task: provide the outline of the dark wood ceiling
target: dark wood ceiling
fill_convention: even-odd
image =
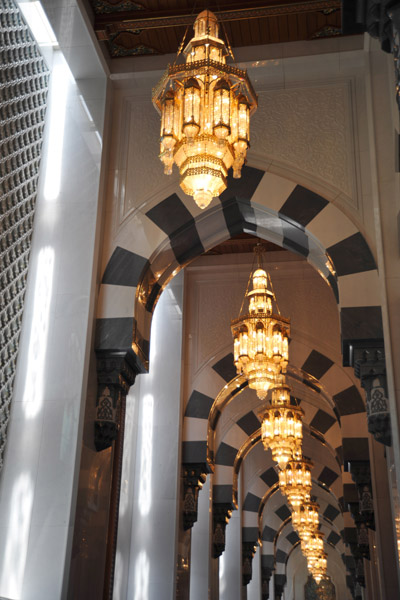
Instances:
[[[94,15],[94,29],[99,40],[106,44],[111,57],[133,56],[176,53],[186,31],[188,40],[192,34],[192,24],[197,14],[205,8],[215,11],[222,25],[222,36],[226,35],[233,48],[254,45],[306,40],[341,35],[341,0],[259,0],[139,0],[90,0]]]

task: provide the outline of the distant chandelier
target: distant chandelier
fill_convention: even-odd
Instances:
[[[194,24],[194,36],[183,51],[186,58],[186,63],[169,65],[165,73],[153,91],[152,101],[161,116],[161,139],[160,156],[166,174],[171,174],[174,161],[179,168],[181,189],[187,194],[193,196],[196,203],[202,209],[207,207],[213,198],[218,196],[226,189],[228,170],[233,166],[233,176],[239,179],[249,145],[249,127],[250,115],[257,109],[257,98],[246,71],[226,64],[226,58],[231,51],[218,36],[218,18],[211,12],[206,10],[199,14]]]
[[[282,374],[286,372],[288,361],[288,339],[290,332],[290,320],[273,313],[273,301],[276,302],[275,296],[272,290],[270,277],[262,267],[261,262],[262,246],[257,245],[254,250],[258,258],[258,267],[251,272],[242,306],[237,319],[231,321],[231,329],[234,340],[234,361],[238,374],[242,374],[248,380],[248,384],[251,389],[255,389],[259,398],[264,400],[270,387],[276,386],[282,379]],[[241,314],[246,301],[248,301],[247,313]],[[248,290],[252,279],[252,290]]]
[[[304,413],[299,406],[292,406],[290,403],[290,388],[283,383],[272,389],[272,394],[270,406],[266,410],[262,418],[261,431],[261,437],[265,449],[271,448],[272,456],[282,470],[290,459],[301,456],[302,428],[302,417]]]
[[[312,462],[301,458],[302,459],[292,460],[287,463],[284,469],[280,470],[279,475],[279,486],[280,490],[286,497],[293,510],[297,509],[303,504],[310,501],[310,497],[312,486],[311,474]]]
[[[307,566],[309,571],[313,576],[318,585],[322,579],[322,578],[326,576],[327,568],[327,556],[325,552],[321,550],[321,552],[311,556],[307,556]]]
[[[315,502],[306,502],[292,512],[292,526],[297,532],[301,540],[306,540],[310,538],[314,532],[318,530],[319,524],[319,505]]]
[[[301,549],[303,554],[307,557],[312,557],[319,556],[323,551],[323,540],[324,534],[319,531],[315,531],[307,540],[301,539]]]

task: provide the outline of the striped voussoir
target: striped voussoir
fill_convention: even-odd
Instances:
[[[158,297],[169,280],[183,267],[206,250],[242,232],[252,233],[306,257],[330,285],[340,306],[342,337],[344,345],[351,340],[382,338],[381,311],[377,294],[377,271],[373,256],[364,238],[353,223],[335,206],[314,192],[267,172],[244,166],[241,179],[236,180],[230,177],[227,190],[221,195],[220,204],[200,213],[190,198],[182,200],[178,194],[174,193],[144,212],[135,213],[120,229],[104,273],[100,293],[98,318],[103,320],[102,328],[108,335],[102,338],[103,346],[108,337],[113,340],[117,338],[121,325],[116,319],[134,319],[133,327],[135,347],[147,362],[151,319]],[[132,333],[132,322],[127,320],[126,325]],[[121,348],[125,343],[125,339],[121,339]]]

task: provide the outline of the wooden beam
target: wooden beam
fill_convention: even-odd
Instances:
[[[156,16],[154,12],[142,11],[118,12],[96,15],[94,25],[95,31],[99,40],[108,40],[109,36],[124,31],[158,29],[171,27],[186,26],[193,24],[197,14],[188,14],[187,9],[181,9],[173,12],[169,11],[157,11]],[[214,11],[219,21],[224,22],[298,14],[341,8],[341,0],[310,0],[306,1],[282,2],[277,1],[273,4],[265,5],[265,2],[248,2],[246,8],[241,8],[243,3],[234,3],[227,9]]]

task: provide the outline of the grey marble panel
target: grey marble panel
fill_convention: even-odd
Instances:
[[[338,393],[333,396],[334,401],[338,410],[339,410],[341,416],[355,414],[365,412],[365,406],[357,387],[353,385]]]
[[[237,449],[223,442],[222,441],[217,451],[215,459],[215,463],[219,465],[229,466],[233,466],[236,455],[238,451]]]
[[[243,527],[242,530],[242,542],[252,542],[257,543],[258,539],[258,528],[256,527]]]
[[[341,332],[343,340],[383,339],[383,335],[382,314],[380,306],[363,306],[361,307],[347,307],[341,308],[340,314],[341,322]]]
[[[232,198],[222,203],[223,212],[227,228],[231,237],[243,232],[251,232],[256,233],[257,227],[255,214],[249,200],[239,200],[235,198]]]
[[[328,467],[324,467],[318,478],[318,481],[325,484],[329,487],[334,483],[339,476],[339,475]]]
[[[323,516],[327,518],[332,521],[334,521],[336,517],[340,514],[340,511],[335,507],[330,504],[329,503],[323,514]]]
[[[227,382],[233,379],[237,374],[236,369],[234,365],[234,357],[232,352],[226,356],[218,361],[218,362],[214,364],[212,368]]]
[[[205,463],[207,460],[207,441],[184,441],[182,444],[182,464],[199,463]]]
[[[265,541],[269,542],[273,542],[277,531],[270,527],[266,525],[263,530],[262,535],[262,540]]]
[[[222,203],[232,198],[237,197],[235,198],[251,199],[261,180],[264,175],[264,171],[248,166],[243,166],[242,171],[241,178],[237,179],[233,178],[232,172],[230,170],[228,177],[228,185],[226,190],[221,194],[220,198]]]
[[[102,318],[96,320],[95,343],[96,350],[127,351],[131,348],[133,335],[134,319],[130,317],[123,317],[119,318]]]
[[[333,261],[337,275],[340,276],[372,270],[376,268],[375,260],[364,238],[358,231],[357,233],[329,247],[327,251]]]
[[[141,256],[118,246],[117,245],[105,269],[102,281],[103,284],[107,284],[136,287],[137,286],[143,271],[148,266],[148,260]]]
[[[213,503],[228,503],[232,502],[232,485],[213,485]]]
[[[245,510],[251,512],[258,512],[261,501],[261,498],[255,495],[250,492],[248,492],[245,498],[245,500],[243,506],[243,510]]]
[[[261,561],[262,569],[268,569],[273,572],[275,564],[275,560],[273,555],[265,554],[266,555],[262,554]]]
[[[275,514],[283,521],[290,517],[291,516],[291,512],[287,505],[285,504],[275,511]]]
[[[281,208],[279,212],[284,215],[305,226],[323,210],[328,203],[329,202],[317,194],[299,185],[297,185],[284,204]]]
[[[309,251],[308,236],[301,225],[282,215],[278,215],[281,221],[283,233],[283,247],[303,256],[308,257]]]
[[[147,212],[146,216],[151,220],[170,237],[182,227],[190,223],[194,222],[193,216],[186,207],[177,195],[174,193],[159,203]]]
[[[287,535],[286,538],[292,545],[296,544],[300,539],[298,535],[295,531],[293,531]]]
[[[287,555],[288,554],[280,549],[277,549],[276,554],[276,562],[279,563],[285,563]]]
[[[238,420],[237,424],[247,435],[251,435],[260,428],[260,422],[254,412],[250,411],[245,415]]]
[[[345,462],[350,461],[369,461],[369,449],[368,438],[364,437],[353,437],[349,438],[345,437],[347,438],[343,438],[343,456]]]
[[[279,477],[276,471],[273,467],[271,467],[265,471],[260,477],[267,485],[268,487],[272,487],[273,485],[279,481]]]
[[[170,241],[172,249],[179,264],[184,265],[200,255],[205,251],[196,227],[194,221],[188,224],[183,228],[173,233],[170,237]]]
[[[336,421],[335,418],[324,411],[320,409],[317,412],[310,423],[310,427],[314,428],[321,433],[325,434]]]
[[[333,361],[327,357],[316,350],[312,350],[310,354],[307,358],[302,367],[303,370],[311,375],[317,379],[320,379],[329,369],[333,365]]]
[[[194,390],[191,395],[188,402],[186,407],[185,416],[199,418],[204,419],[208,419],[210,409],[214,401],[214,399],[196,390]]]
[[[331,531],[331,532],[327,538],[327,542],[331,544],[335,545],[341,540],[341,536],[334,531]]]

